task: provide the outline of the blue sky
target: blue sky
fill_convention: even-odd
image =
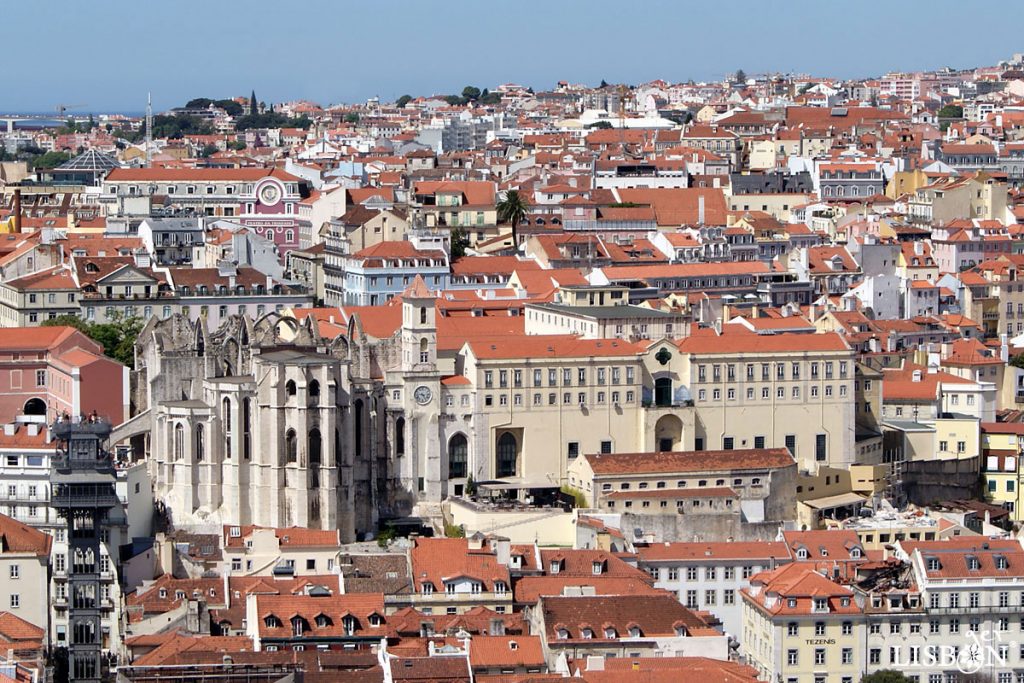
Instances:
[[[358,101],[376,95],[391,100],[402,94],[458,93],[466,83],[486,87],[510,80],[543,89],[562,79],[577,82],[712,79],[731,72],[792,71],[848,77],[878,74],[890,69],[913,69],[990,64],[1024,49],[1019,29],[1024,23],[1024,3],[975,4],[942,0],[919,2],[816,0],[706,2],[622,0],[517,0],[509,3],[490,0],[308,0],[96,0],[86,3],[69,0],[4,0],[4,50],[10,61],[0,77],[0,111],[48,111],[58,103],[87,103],[90,111],[141,110],[150,90],[157,110],[176,106],[190,98],[247,95],[253,87],[262,101],[308,98],[323,104]]]

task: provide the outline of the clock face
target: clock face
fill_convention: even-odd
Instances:
[[[271,184],[267,184],[260,189],[259,196],[261,202],[265,205],[272,205],[277,204],[280,198],[280,192],[276,185]]]
[[[432,397],[432,392],[429,387],[421,385],[415,389],[414,394],[415,399],[418,404],[423,405],[429,403]]]

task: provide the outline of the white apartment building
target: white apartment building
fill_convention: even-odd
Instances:
[[[59,647],[68,644],[68,566],[70,562],[65,523],[50,504],[51,486],[50,482],[51,458],[56,448],[45,425],[37,423],[6,424],[0,434],[0,512],[18,522],[46,534],[52,539],[47,560],[51,569],[48,582],[45,566],[42,575],[44,587],[20,592],[23,604],[31,601],[50,606],[48,619],[40,622],[17,611],[20,616],[47,629],[50,646]],[[118,468],[115,489],[123,507],[121,519],[111,519],[108,528],[102,529],[104,546],[99,563],[103,583],[101,597],[103,648],[117,653],[121,646],[121,590],[117,578],[117,548],[133,539],[151,535],[153,500],[144,464],[139,465]],[[10,606],[0,594],[0,610]]]
[[[792,561],[791,554],[785,542],[682,542],[666,543],[637,548],[637,563],[639,568],[649,573],[655,580],[655,587],[671,591],[683,605],[691,609],[710,612],[721,620],[726,635],[739,637],[742,629],[742,601],[739,596],[742,589],[748,588],[750,576]]]

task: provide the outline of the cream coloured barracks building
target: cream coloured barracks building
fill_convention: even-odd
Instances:
[[[148,452],[157,498],[167,502],[179,525],[209,523],[340,528],[345,539],[376,528],[378,519],[409,514],[417,502],[437,503],[446,495],[462,495],[468,482],[500,480],[512,488],[558,487],[567,482],[567,466],[585,453],[788,448],[802,469],[844,462],[853,456],[853,352],[833,333],[763,336],[744,331],[699,330],[683,340],[586,339],[570,335],[523,335],[521,320],[438,317],[437,296],[418,278],[398,299],[385,306],[285,311],[260,317],[230,316],[214,331],[178,316],[149,323],[140,337],[132,393],[137,415],[113,436],[134,438],[137,453]]]

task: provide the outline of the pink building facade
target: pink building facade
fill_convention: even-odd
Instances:
[[[118,424],[128,418],[129,368],[103,355],[101,346],[76,329],[67,327],[0,328],[0,422],[11,423],[22,415],[35,422],[50,422],[62,415],[96,414]]]

